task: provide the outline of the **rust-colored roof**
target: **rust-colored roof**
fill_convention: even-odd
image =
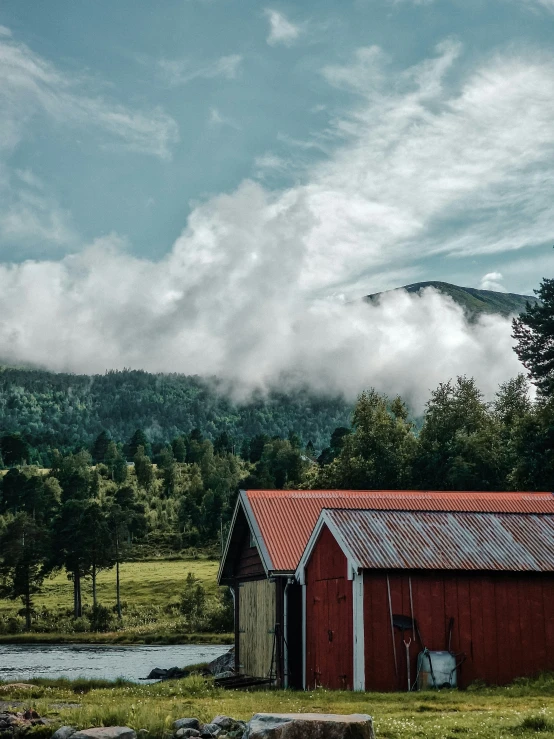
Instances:
[[[325,510],[321,516],[355,567],[373,569],[427,569],[554,572],[554,515],[459,512],[348,510]]]
[[[269,570],[289,572],[295,571],[313,529],[322,510],[336,508],[411,511],[469,511],[501,513],[554,513],[554,497],[553,493],[513,492],[486,492],[386,491],[332,490],[248,490],[242,493],[255,519],[262,539],[261,544],[267,555]]]

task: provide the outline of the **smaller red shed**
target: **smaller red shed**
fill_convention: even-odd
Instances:
[[[295,574],[303,588],[304,686],[383,691],[404,690],[416,680],[418,654],[425,649],[455,653],[458,661],[458,686],[463,687],[478,679],[491,684],[505,684],[518,677],[529,676],[554,668],[554,517],[553,513],[393,510],[322,510]]]

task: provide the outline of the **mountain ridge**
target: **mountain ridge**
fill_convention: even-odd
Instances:
[[[540,302],[536,297],[514,293],[510,293],[460,286],[441,281],[423,281],[402,286],[386,291],[371,294],[364,297],[366,302],[377,302],[383,295],[400,290],[413,294],[420,294],[425,288],[432,287],[451,298],[466,311],[470,318],[474,319],[484,313],[501,315],[506,317],[525,311],[527,303],[532,305]]]

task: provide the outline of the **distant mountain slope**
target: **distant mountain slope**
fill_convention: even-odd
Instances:
[[[493,313],[508,316],[512,314],[518,314],[525,310],[527,301],[532,304],[539,302],[537,297],[464,287],[440,281],[427,281],[412,284],[397,288],[394,290],[405,290],[410,293],[420,293],[424,288],[432,287],[444,294],[449,296],[467,312],[470,317],[474,318],[483,313]],[[373,302],[386,293],[382,292],[365,296],[367,301]]]

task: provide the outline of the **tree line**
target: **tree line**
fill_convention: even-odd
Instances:
[[[174,374],[154,374],[136,370],[110,371],[102,375],[89,376],[47,372],[42,370],[4,367],[0,365],[0,434],[20,434],[26,442],[26,462],[42,467],[51,467],[51,451],[56,449],[64,454],[76,452],[83,448],[89,449],[102,431],[118,444],[125,444],[136,429],[142,429],[147,436],[154,455],[171,439],[198,429],[203,437],[214,442],[220,434],[227,433],[238,451],[244,441],[261,434],[286,438],[290,429],[294,429],[303,439],[311,440],[317,449],[324,445],[334,427],[347,424],[353,405],[342,397],[322,397],[311,392],[308,387],[287,393],[274,391],[267,394],[256,393],[245,402],[234,402],[229,394],[222,391],[217,380]],[[0,466],[10,467],[12,463],[12,449],[0,450]]]
[[[500,386],[493,401],[488,403],[472,378],[462,377],[441,384],[434,390],[417,425],[401,397],[391,398],[370,389],[359,396],[349,423],[336,426],[324,448],[317,449],[312,440],[293,430],[282,436],[261,433],[238,440],[222,429],[213,441],[197,429],[175,436],[166,443],[153,442],[143,429],[136,429],[124,444],[114,439],[107,430],[101,430],[88,448],[69,454],[49,449],[51,464],[47,470],[27,465],[27,439],[16,433],[3,434],[0,442],[4,459],[14,464],[2,477],[0,491],[0,595],[22,599],[28,628],[32,619],[33,599],[45,577],[63,567],[73,583],[73,611],[76,619],[82,614],[82,583],[89,584],[96,604],[96,575],[101,569],[117,568],[117,611],[120,618],[119,565],[123,559],[147,546],[160,551],[210,547],[215,554],[222,544],[239,488],[298,488],[480,490],[553,490],[554,482],[554,281],[544,281],[537,293],[541,301],[513,322],[516,350],[538,392],[532,400],[528,379],[522,374]]]

